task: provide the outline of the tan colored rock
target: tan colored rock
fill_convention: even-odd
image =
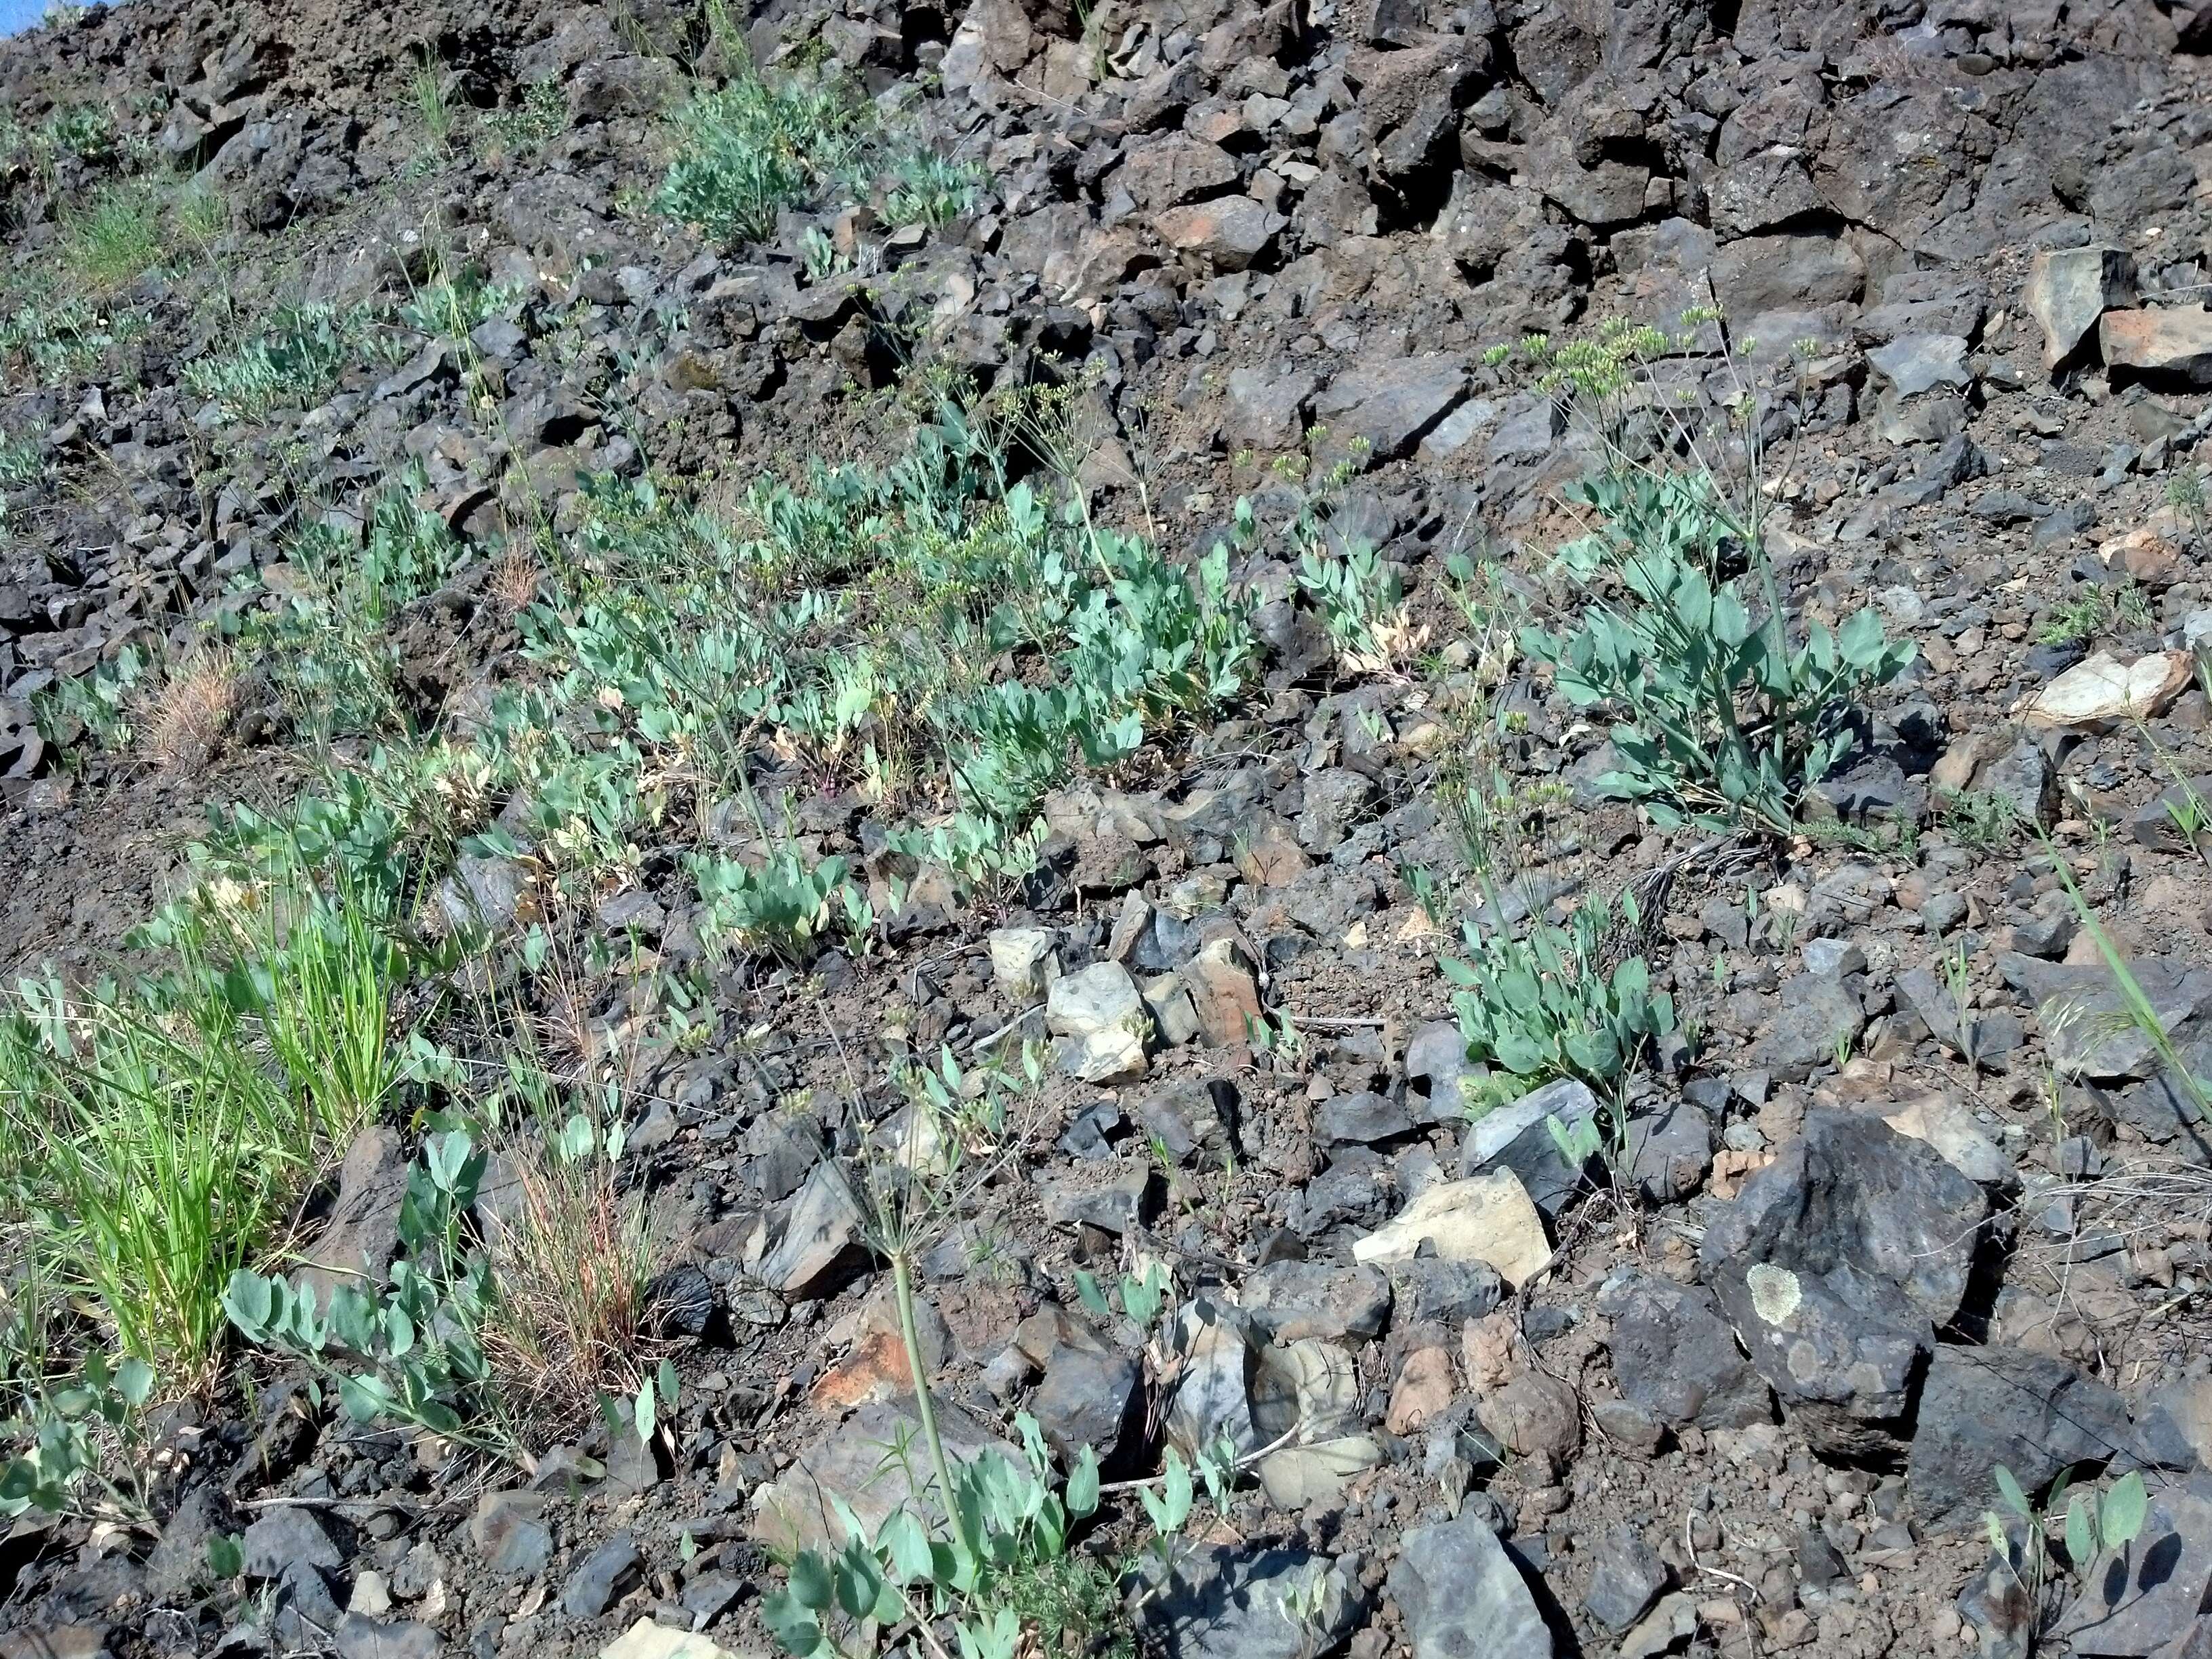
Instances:
[[[2073,727],[2096,730],[2163,714],[2192,683],[2195,660],[2189,652],[2171,651],[2149,654],[2124,665],[2109,653],[2100,652],[2056,678],[2021,704],[2017,711],[2027,725],[2038,728]]]
[[[2107,311],[2098,324],[2102,354],[2107,367],[2124,367],[2144,374],[2182,379],[2195,386],[2212,386],[2212,313],[2200,307]]]
[[[2016,1179],[2010,1161],[1982,1131],[1964,1103],[1942,1092],[1931,1092],[1894,1106],[1883,1115],[1886,1124],[1899,1133],[1928,1144],[1956,1169],[1977,1182],[1987,1185],[2009,1183]]]
[[[1258,886],[1275,887],[1288,885],[1312,865],[1312,860],[1298,844],[1286,825],[1270,816],[1251,836],[1235,849],[1235,862],[1243,878]]]
[[[1199,1031],[1209,1046],[1222,1047],[1247,1042],[1262,1017],[1255,975],[1234,939],[1224,938],[1212,940],[1178,971],[1196,1015]]]
[[[642,1616],[625,1632],[601,1650],[601,1659],[738,1659],[736,1656],[702,1633],[681,1632]]]
[[[1159,235],[1178,252],[1200,257],[1218,271],[1243,270],[1272,244],[1283,220],[1249,196],[1232,195],[1193,204],[1167,209],[1153,216],[1152,223]]]
[[[1477,1403],[1477,1416],[1483,1427],[1508,1450],[1521,1457],[1546,1454],[1561,1458],[1571,1455],[1580,1446],[1581,1422],[1578,1401],[1571,1386],[1542,1371],[1526,1370]]]
[[[1547,1267],[1553,1253],[1540,1215],[1516,1175],[1503,1168],[1484,1176],[1441,1183],[1420,1194],[1400,1215],[1352,1246],[1356,1261],[1382,1264],[1413,1257],[1424,1240],[1433,1242],[1437,1255],[1447,1261],[1484,1260],[1516,1289]]]
[[[2024,305],[2045,331],[2045,367],[2052,368],[2074,354],[2107,310],[2133,304],[2136,297],[2135,265],[2131,256],[2118,247],[2103,246],[2042,252],[2033,259],[2023,291]]]
[[[1383,1425],[1389,1433],[1403,1436],[1443,1413],[1450,1405],[1455,1387],[1449,1352],[1439,1346],[1418,1349],[1408,1355],[1394,1387]]]
[[[2183,550],[2176,539],[2154,525],[2144,525],[2106,542],[2100,550],[2106,567],[2121,572],[2146,586],[2161,590],[2179,578],[2183,572]]]

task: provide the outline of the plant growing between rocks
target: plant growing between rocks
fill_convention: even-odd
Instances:
[[[1775,833],[1794,830],[1797,801],[1855,746],[1850,714],[1865,692],[1895,678],[1911,659],[1913,647],[1886,639],[1878,613],[1864,608],[1835,633],[1814,623],[1794,643],[1762,555],[1752,553],[1764,589],[1759,617],[1739,578],[1719,576],[1734,534],[1709,480],[1698,475],[1630,473],[1591,478],[1569,493],[1600,521],[1595,532],[1562,550],[1557,565],[1589,599],[1580,629],[1566,635],[1532,626],[1521,635],[1524,652],[1553,665],[1560,690],[1579,708],[1620,711],[1611,733],[1619,763],[1595,781],[1604,793],[1636,802],[1663,829],[1690,823],[1713,830],[1747,821]]]
[[[1503,928],[1484,930],[1471,918],[1463,925],[1467,956],[1440,959],[1446,980],[1457,988],[1453,999],[1468,1060],[1498,1068],[1474,1085],[1474,1110],[1487,1110],[1557,1078],[1577,1078],[1601,1092],[1613,1092],[1653,1042],[1674,1029],[1672,998],[1651,989],[1649,965],[1640,955],[1623,957],[1608,972],[1603,964],[1615,937],[1615,906],[1595,896],[1579,903],[1562,927],[1535,918],[1521,938]],[[1641,926],[1641,915],[1632,895],[1619,900],[1619,927],[1632,937]]]

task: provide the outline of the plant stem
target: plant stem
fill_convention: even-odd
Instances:
[[[916,1322],[911,1261],[904,1249],[891,1251],[895,1294],[918,1417],[951,1530],[960,1547],[973,1553],[973,1541],[969,1538],[956,1501],[955,1489],[931,1400]]]

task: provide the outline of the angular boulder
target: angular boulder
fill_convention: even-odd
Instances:
[[[1988,1202],[1983,1190],[1924,1143],[1899,1134],[1873,1114],[1837,1107],[1808,1111],[1802,1133],[1713,1218],[1699,1252],[1702,1273],[1760,1374],[1775,1389],[1791,1419],[1819,1449],[1838,1456],[1893,1451],[1901,1438],[1936,1333],[1960,1313]]]

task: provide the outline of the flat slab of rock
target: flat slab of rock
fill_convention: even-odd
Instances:
[[[1406,358],[1368,358],[1347,367],[1313,400],[1316,417],[1328,427],[1336,446],[1351,438],[1365,440],[1370,459],[1379,462],[1401,458],[1465,395],[1468,383],[1466,367],[1456,356],[1432,353]]]
[[[2204,1635],[2204,1607],[2212,1602],[2212,1478],[2199,1474],[2187,1486],[2154,1492],[2145,1526],[2131,1544],[2101,1554],[2082,1576],[2082,1591],[2060,1617],[2049,1636],[2081,1659],[2148,1659],[2151,1656],[2190,1659],[2202,1649],[2188,1638]]]
[[[1966,366],[1967,340],[1956,335],[1906,334],[1868,352],[1868,362],[1892,385],[1899,398],[1911,398],[1940,386],[1963,387],[1972,385],[1972,376]]]
[[[1147,1605],[1141,1619],[1154,1650],[1171,1659],[1304,1659],[1310,1653],[1330,1651],[1366,1614],[1366,1597],[1357,1577],[1333,1559],[1293,1547],[1243,1553],[1224,1545],[1178,1553],[1170,1582]],[[1313,1608],[1312,1617],[1303,1623],[1285,1608],[1291,1599]]]
[[[1441,1183],[1421,1193],[1401,1214],[1353,1245],[1354,1259],[1362,1263],[1382,1264],[1413,1257],[1425,1240],[1434,1243],[1436,1255],[1446,1261],[1479,1260],[1488,1263],[1510,1285],[1516,1287],[1544,1269],[1553,1255],[1540,1213],[1518,1178],[1509,1170],[1499,1170],[1485,1176]]]
[[[2124,665],[2106,651],[2098,653],[2057,676],[2027,699],[2016,710],[2025,724],[2039,728],[2064,727],[2097,730],[2164,714],[2194,682],[2194,658],[2190,652],[2172,651],[2152,653]]]
[[[2100,348],[2106,366],[2131,368],[2146,376],[2181,380],[2193,386],[2212,386],[2212,313],[2201,307],[2106,311],[2099,322]]]
[[[2136,296],[2135,262],[2127,251],[2110,245],[2041,252],[2033,258],[2023,291],[2023,303],[2045,331],[2045,368],[2053,369],[2075,354],[2107,311],[2133,305]]]
[[[2034,1002],[2049,1060],[2063,1074],[2105,1082],[2148,1078],[2159,1068],[2158,1046],[2129,1016],[2132,1001],[2103,963],[2050,963],[2016,952],[1999,957],[1999,969],[2008,981]],[[2178,958],[2143,957],[2129,964],[2130,976],[2161,1027],[2172,1038],[2212,1009],[2212,972]]]
[[[600,1650],[600,1659],[737,1659],[731,1652],[702,1633],[681,1632],[642,1617],[627,1631]]]
[[[1455,1520],[1407,1531],[1388,1580],[1389,1593],[1399,1608],[1413,1659],[1549,1659],[1554,1650],[1552,1636],[1525,1582],[1487,1522],[1471,1510]]]
[[[1984,1510],[2000,1508],[1992,1472],[1999,1464],[2011,1470],[2028,1492],[2039,1492],[2063,1470],[2077,1464],[2098,1465],[2128,1452],[2136,1443],[2129,1413],[2120,1395],[2064,1359],[2003,1346],[1963,1347],[1946,1345],[1937,1347],[1923,1385],[1907,1467],[1908,1492],[1923,1525],[1946,1529],[1973,1526]]]

